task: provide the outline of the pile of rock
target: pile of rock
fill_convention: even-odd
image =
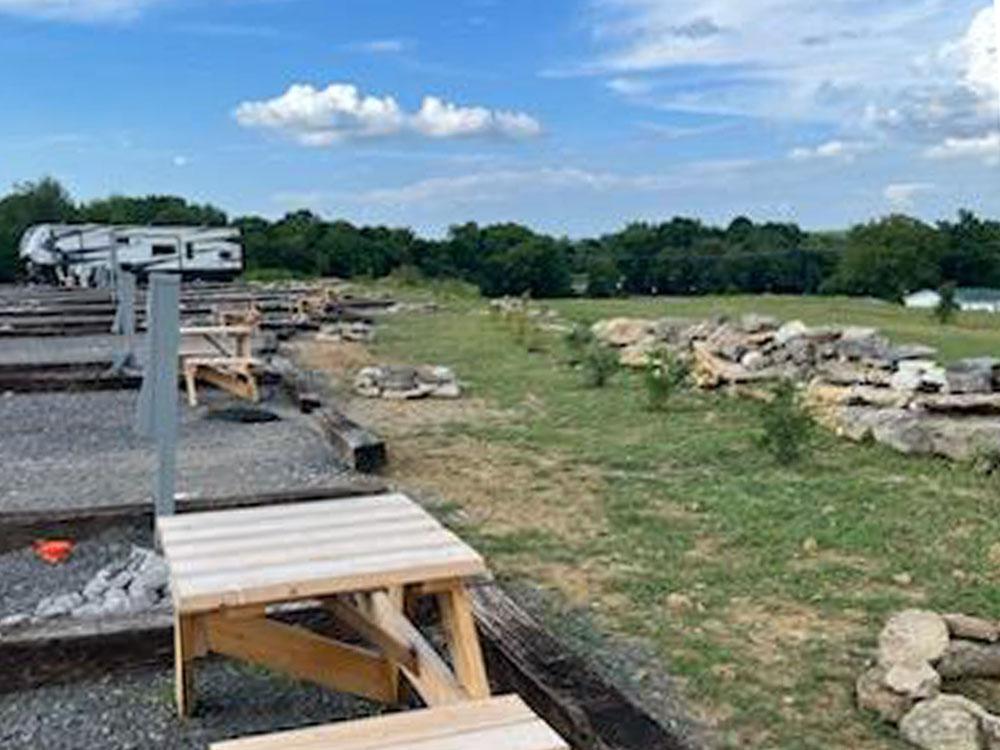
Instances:
[[[805,401],[821,422],[854,441],[871,438],[906,453],[936,454],[959,460],[971,460],[983,453],[1000,455],[1000,360],[987,357],[962,360],[944,368],[933,359],[936,350],[922,345],[895,345],[871,327],[810,327],[799,321],[782,322],[767,316],[747,315],[738,320],[631,319],[619,318],[597,322],[591,330],[597,339],[619,350],[622,365],[643,367],[654,352],[667,350],[690,361],[695,380],[700,387],[743,386],[781,379],[796,381],[805,389]]]
[[[904,739],[925,750],[991,750],[1000,747],[1000,718],[990,713],[977,703],[961,695],[941,692],[944,681],[968,678],[1000,678],[1000,628],[995,621],[956,614],[939,615],[930,611],[908,610],[892,616],[879,636],[877,661],[856,680],[856,696],[860,707],[877,713],[882,720],[898,725]]]
[[[450,368],[442,366],[427,366],[417,367],[390,365],[380,365],[362,368],[354,378],[354,391],[363,397],[407,400],[431,397],[451,399],[459,398],[462,392],[461,387],[454,372]]]
[[[164,559],[151,550],[134,546],[128,558],[111,564],[98,571],[81,590],[48,596],[39,601],[33,612],[13,614],[0,620],[0,630],[61,617],[97,619],[169,607],[169,569]]]
[[[354,321],[350,322],[340,322],[323,325],[315,335],[316,341],[337,343],[344,342],[370,343],[374,341],[375,327],[364,321]]]

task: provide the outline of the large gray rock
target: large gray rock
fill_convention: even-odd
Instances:
[[[885,685],[885,680],[887,668],[882,666],[875,666],[862,673],[856,681],[856,698],[858,706],[863,709],[875,712],[883,721],[895,724],[912,708],[916,701],[913,697],[895,692]]]
[[[129,588],[130,597],[134,600],[146,599],[153,603],[164,594],[169,582],[169,568],[165,560],[157,554],[150,552],[135,572]]]
[[[951,635],[955,638],[967,639],[992,643],[1000,640],[1000,626],[996,621],[967,615],[959,613],[947,613],[942,615]]]
[[[77,592],[63,594],[46,597],[39,601],[34,614],[35,618],[40,619],[48,619],[67,615],[71,613],[74,609],[82,604],[84,600],[81,594]]]
[[[983,712],[978,705],[960,695],[942,695],[916,704],[900,721],[900,731],[904,739],[923,750],[981,750],[979,717]]]
[[[897,693],[916,699],[927,699],[940,693],[941,677],[927,662],[904,662],[889,666],[886,671],[884,681],[885,686]]]
[[[905,344],[894,347],[891,351],[892,358],[898,362],[906,360],[931,360],[936,356],[937,350],[933,347],[921,344]]]
[[[601,342],[616,347],[627,346],[638,342],[654,332],[656,322],[648,319],[624,318],[614,318],[599,321],[592,326],[591,330],[596,339]]]
[[[1000,644],[986,643],[956,638],[951,640],[945,653],[936,666],[938,671],[944,679],[979,678],[995,679],[1000,678]]]
[[[934,662],[943,656],[949,644],[949,633],[946,623],[937,613],[925,610],[910,609],[897,613],[891,617],[879,635],[878,644],[878,662],[887,667],[899,664],[918,664],[922,662]]]
[[[883,418],[877,421],[871,429],[871,434],[876,441],[907,455],[930,454],[935,452],[935,442],[924,421],[917,415],[904,410],[881,410]]]
[[[742,316],[739,322],[738,326],[740,330],[746,333],[759,333],[778,329],[780,325],[780,321],[771,316],[749,313]]]
[[[996,376],[1000,370],[1000,360],[990,357],[963,359],[948,366],[945,373],[948,391],[952,393],[991,393],[994,389]]]
[[[899,390],[936,392],[944,389],[946,382],[944,369],[932,360],[926,359],[913,359],[898,362],[897,368],[890,381],[891,387]]]

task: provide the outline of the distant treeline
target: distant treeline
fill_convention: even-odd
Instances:
[[[120,197],[78,203],[53,179],[18,186],[0,201],[0,282],[18,275],[17,244],[24,228],[42,221],[87,221],[113,223],[234,225],[242,229],[248,271],[297,276],[382,277],[402,268],[434,278],[456,278],[476,284],[486,296],[529,293],[536,297],[566,296],[581,288],[591,296],[607,297],[622,293],[643,294],[772,293],[869,295],[896,300],[909,291],[953,282],[961,286],[1000,287],[1000,222],[981,219],[970,211],[961,211],[956,220],[931,225],[905,215],[894,215],[839,232],[809,232],[792,223],[755,223],[741,216],[721,228],[688,218],[675,218],[663,223],[634,223],[617,232],[582,241],[556,238],[514,223],[480,226],[474,223],[453,226],[444,239],[425,239],[404,228],[357,227],[346,221],[326,221],[308,211],[291,212],[276,222],[257,217],[230,218],[220,209],[169,196]]]

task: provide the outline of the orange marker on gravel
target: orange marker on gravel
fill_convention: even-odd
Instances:
[[[50,564],[58,564],[64,562],[70,555],[74,547],[74,542],[70,540],[36,540],[33,544],[33,548],[37,556],[44,561]]]

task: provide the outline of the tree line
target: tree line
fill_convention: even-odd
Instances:
[[[451,227],[443,239],[422,238],[409,229],[355,225],[343,220],[328,221],[307,210],[294,211],[274,221],[255,216],[231,218],[221,209],[172,196],[114,197],[77,203],[57,181],[46,179],[17,186],[0,201],[0,281],[14,281],[20,272],[17,249],[21,234],[31,224],[48,221],[153,224],[231,225],[241,228],[247,269],[251,272],[293,276],[382,277],[404,267],[431,278],[456,278],[473,283],[487,296],[528,293],[536,297],[558,297],[580,292],[600,298],[621,294],[663,294],[754,293],[869,295],[896,301],[910,291],[951,283],[961,286],[1000,287],[1000,222],[982,218],[961,210],[955,220],[930,224],[899,213],[840,231],[810,232],[793,223],[757,222],[739,216],[723,228],[680,216],[661,223],[637,222],[600,237],[577,240],[549,236],[515,223],[481,226],[472,222]]]

